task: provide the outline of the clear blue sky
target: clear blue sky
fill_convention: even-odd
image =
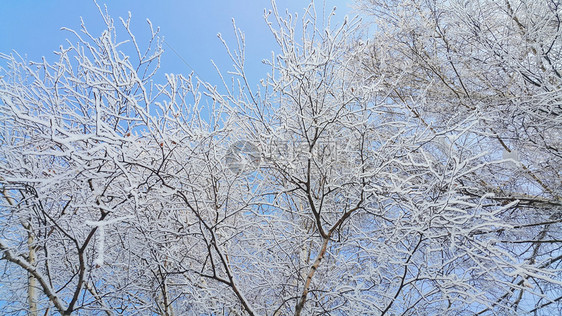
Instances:
[[[247,62],[248,69],[253,81],[265,76],[267,68],[261,65],[261,60],[271,57],[271,50],[277,50],[273,39],[263,19],[264,8],[271,8],[270,0],[208,0],[188,1],[172,0],[154,1],[98,0],[99,5],[107,4],[111,16],[118,22],[117,17],[127,17],[127,12],[131,11],[135,35],[142,37],[148,34],[146,19],[150,19],[154,26],[159,26],[164,40],[175,49],[203,79],[218,84],[218,78],[209,60],[213,60],[224,70],[229,70],[231,64],[222,45],[216,35],[220,32],[227,41],[233,43],[232,17],[236,20],[237,25],[246,34]],[[50,61],[57,60],[53,52],[68,38],[72,38],[71,34],[60,30],[62,26],[79,30],[81,16],[93,34],[97,35],[101,32],[103,22],[93,1],[81,0],[5,0],[0,2],[0,53],[9,53],[16,51],[30,60],[39,60],[43,55]],[[161,73],[178,73],[187,74],[192,72],[170,48],[164,45],[166,52],[163,58]],[[325,5],[326,15],[336,5],[336,21],[341,22],[346,14],[350,14],[351,0],[316,0],[317,11],[320,16]],[[278,0],[279,11],[302,12],[309,2],[305,0]],[[123,34],[121,39],[125,39],[127,35]]]

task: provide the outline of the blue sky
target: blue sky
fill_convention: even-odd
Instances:
[[[220,32],[226,40],[234,45],[232,23],[233,17],[246,36],[247,62],[248,71],[255,84],[259,78],[264,77],[268,69],[260,63],[262,59],[271,57],[271,52],[277,49],[263,18],[264,8],[271,8],[270,0],[214,0],[192,1],[169,0],[159,1],[99,1],[100,5],[107,4],[110,14],[117,21],[117,16],[126,17],[129,10],[132,14],[132,22],[135,35],[141,37],[149,34],[146,19],[151,19],[153,26],[159,26],[166,42],[205,80],[218,84],[218,77],[210,62],[211,58],[224,70],[229,70],[231,64],[223,47],[216,35]],[[56,60],[53,52],[68,38],[72,38],[71,34],[60,29],[66,27],[79,30],[81,16],[88,27],[97,36],[102,29],[103,22],[93,1],[49,0],[14,0],[0,2],[0,53],[10,53],[15,51],[31,60],[39,60],[43,55],[50,61]],[[160,74],[167,73],[178,73],[187,74],[192,72],[168,46],[164,46],[166,52],[163,58]],[[326,14],[336,5],[336,21],[340,22],[346,14],[350,14],[351,0],[320,0],[315,2],[320,16],[324,6]],[[279,0],[277,4],[279,11],[302,12],[309,2],[305,0]],[[125,39],[124,33],[120,39]]]

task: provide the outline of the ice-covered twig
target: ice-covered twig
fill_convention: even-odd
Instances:
[[[98,226],[98,232],[99,232],[97,241],[96,245],[97,257],[93,262],[95,266],[99,266],[103,265],[104,261],[105,236],[105,227],[112,224],[131,218],[133,216],[123,216],[125,217],[120,217],[104,221],[85,221],[86,225],[94,226]]]

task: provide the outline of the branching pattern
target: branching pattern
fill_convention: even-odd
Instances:
[[[454,0],[361,0],[356,3],[361,16],[333,26],[331,16],[318,17],[313,2],[301,16],[280,14],[274,1],[264,17],[279,47],[268,63],[272,70],[256,89],[251,86],[244,70],[244,35],[237,28],[234,48],[223,40],[234,67],[218,86],[190,76],[168,74],[163,85],[154,82],[163,50],[158,33],[150,23],[146,48],[130,31],[130,17],[116,25],[105,9],[99,10],[108,28],[97,38],[83,25],[57,54],[57,62],[27,62],[18,57],[3,54],[0,76],[0,276],[0,311],[5,315],[40,314],[279,315],[555,315],[562,311],[562,184],[560,173],[562,142],[560,4],[557,0],[458,1]],[[251,168],[243,168],[243,148],[252,148]],[[124,29],[127,41],[117,40],[117,29]],[[236,169],[228,164],[238,157]]]

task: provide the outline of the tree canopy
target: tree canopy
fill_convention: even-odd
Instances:
[[[0,84],[0,311],[5,315],[40,314],[293,315],[554,315],[562,312],[562,179],[562,72],[561,8],[559,0],[357,0],[357,16],[338,24],[317,15],[313,2],[302,14],[283,15],[274,2],[265,19],[278,45],[268,65],[271,69],[256,88],[249,83],[244,67],[244,36],[238,29],[235,46],[224,44],[234,66],[220,83],[206,83],[193,75],[167,74],[163,83],[154,81],[164,49],[158,33],[149,23],[150,41],[140,43],[130,30],[131,17],[116,24],[106,11],[100,11],[108,29],[94,37],[84,25],[58,53],[55,63],[26,61],[12,55],[1,55]]]

